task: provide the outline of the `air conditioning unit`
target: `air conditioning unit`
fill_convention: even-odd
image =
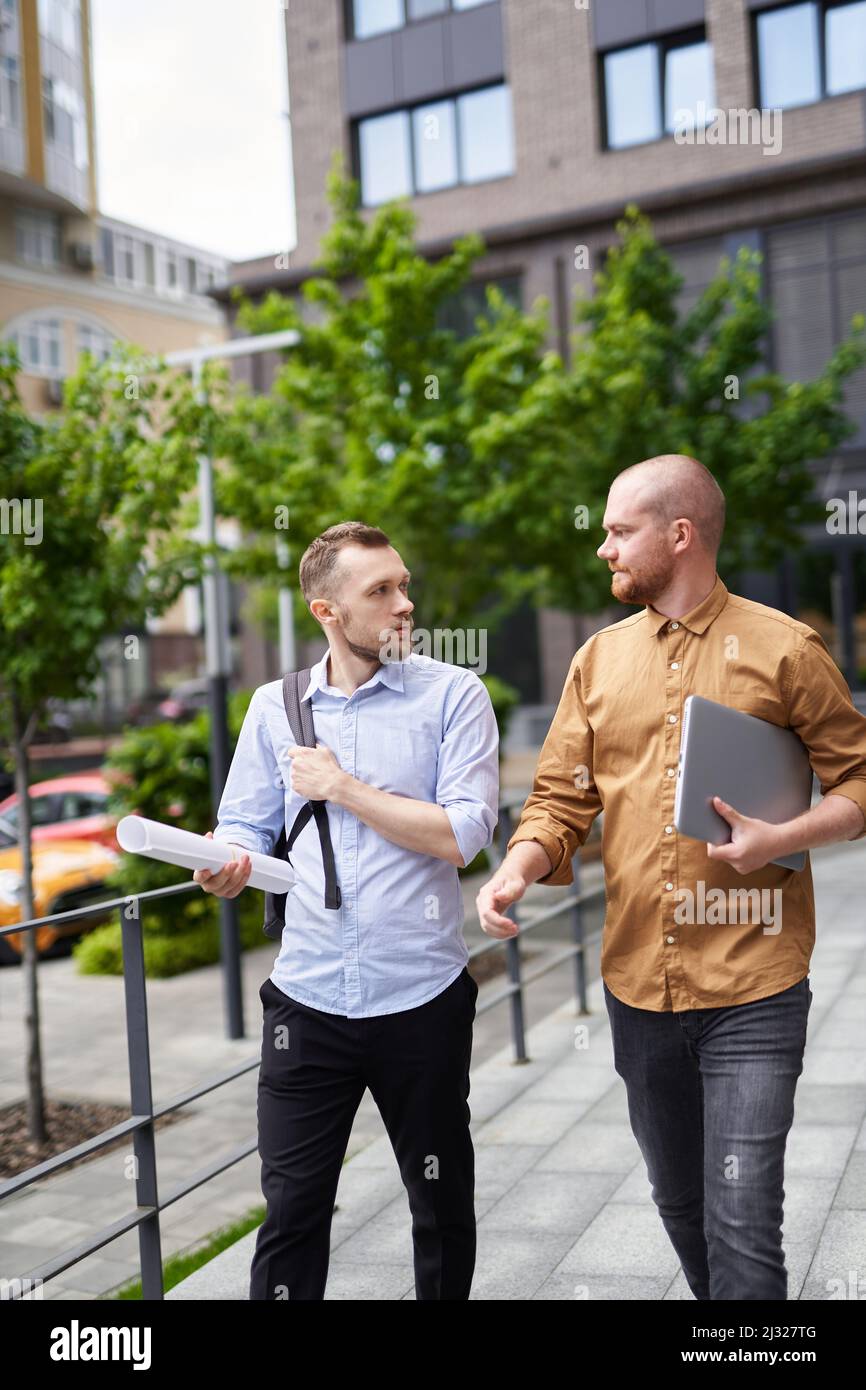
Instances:
[[[45,381],[46,391],[46,397],[49,403],[56,406],[63,405],[63,398],[64,378],[50,378]]]
[[[80,269],[93,269],[95,264],[95,249],[93,243],[89,241],[74,241],[67,244],[70,258],[75,266]]]

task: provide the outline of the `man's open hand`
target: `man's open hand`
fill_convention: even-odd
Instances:
[[[527,885],[522,877],[510,871],[506,874],[497,873],[482,887],[476,897],[476,907],[482,928],[486,934],[499,939],[512,937],[518,934],[519,928],[515,922],[502,915],[502,910],[523,896]]]
[[[732,826],[732,839],[729,843],[717,846],[707,843],[707,853],[709,858],[727,862],[741,875],[749,874],[767,865],[778,852],[777,827],[770,823],[741,814],[717,796],[713,796],[713,808]]]

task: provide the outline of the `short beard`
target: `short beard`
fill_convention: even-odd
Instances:
[[[347,637],[344,629],[344,639],[348,648],[353,655],[364,660],[374,662],[381,662],[381,658],[382,646],[376,649],[372,649],[358,643],[354,642]]]
[[[631,573],[621,575],[620,593],[614,588],[615,576],[612,576],[612,595],[617,601],[628,604],[640,604],[653,603],[669,586],[674,570],[673,562],[660,543],[637,577]]]
[[[366,661],[383,663],[402,660],[404,655],[401,650],[402,645],[399,637],[391,632],[387,633],[376,648],[371,648],[358,641],[354,641],[349,637],[347,628],[351,620],[349,614],[342,610],[337,610],[343,624],[343,636],[347,646],[352,654],[358,658]],[[410,623],[410,640],[412,628]],[[391,656],[391,652],[397,653]]]

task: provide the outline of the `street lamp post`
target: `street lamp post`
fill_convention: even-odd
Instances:
[[[228,681],[231,673],[228,622],[217,556],[212,550],[206,557],[203,578],[203,615],[210,716],[210,774],[212,811],[214,826],[230,763],[227,705]],[[220,898],[221,955],[223,963],[223,987],[227,1034],[231,1039],[244,1037],[244,1024],[240,958],[240,937],[236,900]],[[296,345],[301,336],[295,329],[235,339],[220,344],[168,353],[164,358],[170,366],[189,366],[198,400],[203,402],[202,367],[205,360],[239,357]],[[198,455],[198,472],[201,532],[206,546],[215,545],[216,533],[212,460],[206,451]],[[282,669],[291,670],[294,664],[294,641],[291,592],[285,584],[280,585],[280,661],[290,660]]]

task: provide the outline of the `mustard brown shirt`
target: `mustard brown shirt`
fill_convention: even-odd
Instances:
[[[710,594],[687,614],[673,621],[650,606],[593,634],[574,655],[553,722],[541,750],[532,790],[507,849],[525,839],[541,843],[554,866],[538,883],[565,886],[573,881],[571,861],[601,809],[606,908],[600,968],[607,987],[624,1003],[656,1012],[743,1004],[782,991],[806,976],[815,939],[814,895],[809,855],[801,872],[770,864],[746,876],[706,853],[706,843],[677,833],[673,820],[683,704],[694,693],[796,731],[806,748],[822,794],[841,794],[855,801],[866,817],[866,718],[855,709],[846,683],[818,632],[778,610],[731,594],[717,574]],[[739,901],[729,890],[766,889],[761,901],[780,903],[781,913],[775,926],[755,911],[692,913],[693,921],[683,920],[687,888],[696,903],[720,887],[727,903]]]

